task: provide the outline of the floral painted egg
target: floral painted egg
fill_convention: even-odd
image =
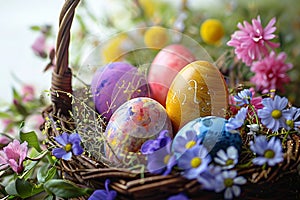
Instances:
[[[174,78],[181,69],[191,62],[195,61],[195,57],[185,46],[178,44],[173,44],[164,48],[157,54],[152,63],[149,69],[148,76],[148,80],[151,90],[152,98],[156,100],[164,106],[169,88]]]
[[[173,124],[174,131],[177,131],[187,123],[192,120],[200,117],[209,116],[215,116],[224,117],[226,109],[228,105],[228,90],[224,79],[218,68],[209,62],[205,61],[196,61],[189,64],[178,73],[174,79],[169,89],[166,101],[166,110]]]
[[[155,139],[162,130],[168,130],[168,135],[172,138],[172,125],[163,106],[154,100],[146,97],[138,97],[140,98],[135,98],[128,101],[119,107],[112,116],[107,126],[104,134],[108,145],[106,145],[105,150],[106,157],[115,164],[125,166],[143,162],[144,157],[140,154],[140,149],[143,143],[149,139]]]
[[[137,97],[146,97],[150,96],[150,90],[148,86],[147,81],[144,75],[139,72],[137,68],[127,63],[123,62],[113,62],[103,67],[98,69],[93,77],[91,84],[91,90],[96,110],[99,113],[108,121],[116,109],[128,100]]]
[[[211,156],[214,157],[219,150],[222,149],[225,151],[230,146],[235,147],[241,153],[242,141],[240,134],[236,132],[230,132],[226,130],[225,126],[228,121],[224,118],[212,116],[206,116],[208,117],[198,118],[191,121],[179,130],[173,141],[172,146],[172,150],[175,151],[177,158],[185,151],[198,143],[203,144],[207,149]]]

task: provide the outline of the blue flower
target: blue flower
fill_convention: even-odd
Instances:
[[[182,193],[175,195],[169,197],[167,200],[188,200],[188,197]]]
[[[65,132],[58,136],[54,139],[63,147],[59,148],[56,148],[52,150],[52,153],[55,157],[64,159],[65,160],[70,160],[72,156],[72,154],[77,155],[79,155],[83,153],[83,150],[80,144],[81,143],[81,139],[78,133],[73,133],[69,135],[69,134]]]
[[[175,138],[173,142],[173,151],[178,154],[178,157],[188,149],[192,148],[194,146],[198,143],[199,145],[200,140],[198,140],[196,131],[191,130],[187,130],[189,131],[185,132],[185,136],[181,135]]]
[[[90,196],[88,200],[113,200],[115,199],[117,195],[116,191],[112,190],[110,192],[108,185],[110,184],[110,180],[108,178],[105,182],[105,190],[98,190],[94,191],[94,193]]]
[[[282,98],[276,95],[274,99],[270,98],[266,98],[262,100],[263,108],[258,110],[258,116],[261,120],[261,123],[273,131],[278,131],[279,128],[287,128],[285,116],[283,115],[288,115],[282,111],[287,107],[288,102],[287,98],[284,97]]]
[[[270,166],[274,166],[275,164],[279,163],[284,160],[283,159],[282,146],[280,140],[275,138],[276,137],[272,137],[268,143],[266,136],[261,135],[263,136],[258,136],[253,139],[256,141],[250,141],[250,149],[255,153],[257,157],[252,160],[253,163],[257,165],[262,165],[266,163]]]
[[[226,129],[227,131],[231,131],[239,128],[244,124],[245,119],[247,115],[248,109],[248,107],[242,107],[235,116],[236,117],[233,117],[229,118],[228,123],[226,123]]]
[[[300,110],[299,108],[291,107],[291,108],[284,110],[283,113],[285,113],[286,119],[287,128],[288,130],[292,129],[299,130],[300,124]]]
[[[242,185],[246,183],[247,181],[244,177],[240,176],[237,177],[237,172],[233,170],[229,171],[224,171],[216,176],[217,186],[215,189],[216,192],[220,192],[224,190],[225,188],[224,197],[226,199],[232,199],[234,196],[237,197],[240,195],[241,191],[239,185]]]
[[[200,174],[197,178],[198,181],[201,185],[203,189],[210,190],[215,190],[217,187],[216,176],[220,174],[222,171],[221,167],[220,166],[216,166],[212,164],[210,164],[206,170],[201,173]]]
[[[198,145],[189,149],[182,154],[178,159],[178,167],[179,167],[184,170],[183,175],[188,179],[193,179],[197,177],[200,173],[207,169],[208,165],[211,161],[211,158],[206,148],[202,145]]]
[[[150,173],[156,174],[160,174],[167,175],[171,172],[174,165],[176,165],[176,158],[171,151],[171,142],[168,143],[168,144],[160,149],[155,151],[151,154],[148,154],[147,157],[148,161],[147,165],[147,169],[148,169]]]
[[[235,94],[234,99],[237,104],[237,105],[242,106],[246,104],[248,105],[251,102],[252,98],[252,93],[249,89],[245,89],[241,91],[236,95]]]
[[[238,162],[238,152],[236,148],[232,146],[229,146],[226,151],[226,154],[225,151],[223,149],[219,150],[216,155],[218,156],[214,157],[214,161],[218,164],[224,169],[230,169],[234,167]]]
[[[145,141],[141,147],[141,153],[145,155],[150,154],[151,154],[159,149],[160,149],[165,146],[169,143],[171,142],[171,138],[168,136],[166,136],[168,132],[168,130],[163,130],[165,131],[161,131],[157,139],[149,140]]]

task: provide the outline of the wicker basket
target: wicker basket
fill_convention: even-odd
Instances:
[[[109,167],[106,163],[97,161],[91,157],[87,152],[79,156],[73,156],[71,161],[61,160],[59,167],[62,173],[63,178],[70,180],[77,184],[93,188],[104,188],[104,183],[107,178],[111,180],[110,188],[118,192],[118,199],[165,199],[171,195],[177,194],[183,192],[193,199],[222,199],[224,195],[212,192],[201,190],[201,185],[195,180],[187,180],[178,173],[174,172],[170,175],[164,176],[145,173],[143,178],[139,173],[126,169]],[[66,0],[61,12],[59,19],[60,23],[57,40],[56,53],[56,64],[52,76],[52,85],[51,90],[53,104],[45,110],[43,114],[45,119],[53,123],[44,126],[44,130],[47,132],[50,146],[55,146],[54,137],[60,135],[62,130],[73,130],[77,127],[70,115],[72,108],[72,74],[68,64],[70,36],[70,31],[75,9],[81,0]],[[300,138],[295,135],[288,140],[284,148],[285,156],[285,161],[273,168],[268,168],[264,170],[258,167],[252,166],[238,170],[239,175],[243,175],[248,181],[242,188],[242,193],[239,198],[244,199],[300,199],[300,176],[297,168],[300,163]]]

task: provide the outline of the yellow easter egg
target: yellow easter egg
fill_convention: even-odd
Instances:
[[[212,116],[225,117],[225,111],[228,105],[228,90],[224,78],[216,66],[206,61],[194,61],[186,66],[177,74],[172,83],[168,92],[166,102],[166,110],[172,122],[174,130],[174,133],[190,121],[197,118],[207,116]]]

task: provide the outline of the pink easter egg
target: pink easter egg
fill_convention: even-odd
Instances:
[[[196,60],[195,56],[184,46],[179,44],[173,44],[166,47],[159,52],[154,59],[150,67],[148,75],[148,82],[150,86],[152,98],[160,103],[165,106],[167,94],[170,86],[173,80],[179,71],[184,67],[190,63]]]

